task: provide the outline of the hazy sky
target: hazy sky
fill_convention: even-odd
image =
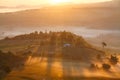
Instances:
[[[57,2],[65,2],[78,3],[84,3],[88,2],[86,3],[94,2],[98,2],[107,1],[111,1],[109,0],[0,0],[0,6],[13,6],[26,5],[36,5],[47,4],[51,4]]]
[[[112,0],[0,0],[0,13],[16,11],[21,10],[27,9],[31,8],[29,9],[34,8],[39,8],[43,6],[52,5],[56,4],[54,5],[61,3],[68,3],[66,2],[70,3],[74,3],[72,4],[76,3],[80,4],[78,3],[88,3],[99,2],[110,1]]]

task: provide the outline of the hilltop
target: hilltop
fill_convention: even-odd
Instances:
[[[33,53],[29,55],[36,56],[41,56],[42,54],[42,57],[50,56],[56,58],[54,57],[60,58],[58,57],[62,58],[61,57],[65,59],[81,61],[90,62],[93,60],[96,60],[96,56],[99,54],[102,55],[105,53],[103,52],[93,48],[92,45],[86,42],[83,37],[76,35],[70,32],[62,31],[64,32],[52,32],[50,31],[49,33],[45,32],[46,33],[40,32],[38,33],[37,31],[29,34],[27,34],[20,35],[10,38],[6,37],[6,38],[0,41],[0,47],[4,49],[2,50],[6,50],[8,49],[4,47],[6,46],[7,47],[14,47],[11,50],[17,54],[22,54],[23,52],[23,54],[27,52],[29,52]],[[19,47],[23,48],[23,50],[19,48]]]

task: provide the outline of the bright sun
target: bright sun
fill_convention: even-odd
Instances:
[[[70,0],[52,0],[51,3],[54,4],[62,4],[60,3],[70,2]]]

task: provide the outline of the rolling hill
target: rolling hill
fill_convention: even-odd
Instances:
[[[19,35],[12,38],[10,38],[6,37],[6,38],[0,41],[0,47],[1,49],[6,51],[9,50],[17,54],[22,54],[26,53],[26,51],[32,52],[32,56],[41,56],[42,54],[42,58],[44,55],[44,57],[49,56],[61,58],[62,57],[64,59],[81,61],[90,62],[93,60],[97,60],[96,57],[98,54],[102,55],[105,53],[102,51],[98,51],[100,50],[95,49],[80,36],[78,36],[69,32],[55,32],[45,33],[39,32],[41,33],[36,32],[32,33],[23,35]],[[22,48],[22,50],[20,49],[18,48]],[[60,54],[57,54],[58,53]],[[55,56],[56,55],[58,56]]]
[[[0,53],[0,57],[4,56],[6,58],[6,56],[10,58],[7,59],[0,59],[0,62],[5,62],[10,59],[10,60],[13,60],[13,64],[17,63],[18,67],[17,66],[15,70],[13,69],[5,78],[5,80],[9,80],[18,79],[20,80],[29,79],[33,80],[42,79],[44,78],[49,80],[53,79],[57,79],[58,80],[61,78],[64,80],[71,78],[79,80],[79,79],[83,79],[88,80],[93,78],[93,80],[99,77],[101,78],[99,79],[104,79],[104,77],[107,79],[111,79],[111,75],[114,75],[116,79],[119,74],[119,73],[115,75],[115,74],[106,72],[102,68],[98,69],[97,74],[92,68],[92,72],[90,71],[89,70],[92,63],[98,64],[102,66],[102,63],[107,62],[105,57],[108,57],[104,54],[106,53],[103,51],[98,50],[92,47],[92,45],[87,42],[80,36],[74,34],[70,32],[62,31],[64,32],[51,32],[51,30],[48,34],[48,32],[34,32],[32,33],[19,35],[11,38],[6,37],[5,39],[1,40],[0,41],[0,49],[4,51],[10,50],[13,53],[19,57],[13,58],[14,57],[11,53],[11,55],[13,59],[8,55],[10,54],[6,55],[5,53]],[[20,57],[26,58],[23,67],[22,65],[22,69],[19,70],[19,63],[21,66],[21,62],[20,61],[25,59],[18,58]],[[116,68],[115,64],[114,66],[117,70],[118,68],[119,67]],[[37,75],[39,77],[37,77],[33,75]],[[84,73],[89,73],[88,75]],[[82,74],[81,72],[82,69]],[[103,70],[102,72],[100,71]],[[88,76],[90,77],[85,77]]]

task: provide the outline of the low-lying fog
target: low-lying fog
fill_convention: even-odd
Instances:
[[[7,28],[3,28],[5,27],[1,28],[0,33],[0,38],[7,36],[13,36],[21,34],[30,33],[30,32],[39,31],[37,32],[42,31],[48,31],[46,32],[51,31],[65,31],[63,30],[68,31],[69,31],[78,35],[80,35],[84,37],[94,37],[98,36],[102,34],[104,35],[105,34],[109,34],[113,33],[114,35],[114,33],[119,35],[120,33],[120,31],[118,30],[106,30],[92,29],[87,28],[83,27],[74,27],[70,26],[72,27],[68,26],[68,27],[61,26],[57,27],[32,27],[28,28],[30,27],[25,28],[27,27],[23,27],[9,28],[11,27]]]

